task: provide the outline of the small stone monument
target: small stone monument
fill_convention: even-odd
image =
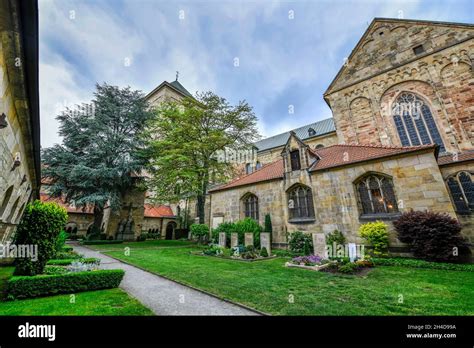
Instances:
[[[224,247],[225,249],[226,243],[226,236],[225,232],[220,232],[219,235],[219,245],[220,247]]]
[[[231,248],[233,247],[237,247],[238,245],[238,234],[236,233],[231,233]]]
[[[271,254],[271,248],[270,237],[270,233],[266,232],[260,234],[260,243],[261,249],[266,248],[269,257]]]
[[[244,245],[246,246],[250,245],[252,246],[254,245],[253,234],[254,233],[245,233],[244,238]]]
[[[327,258],[326,253],[326,247],[325,234],[323,233],[313,233],[312,235],[314,251],[314,255],[318,256],[324,259]]]

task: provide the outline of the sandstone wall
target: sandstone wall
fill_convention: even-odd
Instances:
[[[391,113],[391,105],[402,91],[413,91],[426,100],[430,107],[448,152],[458,152],[474,148],[474,75],[471,62],[474,57],[474,29],[465,27],[428,25],[412,25],[396,23],[380,23],[375,25],[371,33],[358,47],[354,56],[349,59],[346,67],[325,95],[325,99],[330,103],[337,130],[339,142],[390,145],[401,145]],[[413,52],[413,47],[422,44],[426,52],[418,55]]]

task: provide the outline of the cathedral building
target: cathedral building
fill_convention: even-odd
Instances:
[[[219,223],[251,217],[263,224],[265,215],[270,214],[273,226],[273,242],[277,245],[286,245],[288,233],[300,231],[329,233],[337,229],[346,235],[350,242],[360,242],[357,232],[360,225],[366,222],[380,220],[388,223],[391,231],[391,246],[401,246],[394,233],[391,222],[403,212],[411,210],[426,210],[448,214],[459,219],[463,226],[463,234],[474,243],[474,43],[474,25],[427,21],[375,18],[369,26],[323,96],[332,111],[334,117],[257,142],[257,165],[247,164],[246,174],[210,191],[210,224],[215,228]]]

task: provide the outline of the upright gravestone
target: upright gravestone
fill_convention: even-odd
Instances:
[[[245,241],[244,245],[246,246],[250,245],[253,246],[254,244],[253,237],[253,233],[245,233],[244,238],[244,243]]]
[[[327,258],[326,253],[326,244],[325,237],[324,233],[313,233],[312,238],[313,239],[314,255],[318,256],[322,258]]]
[[[225,232],[220,232],[219,235],[219,246],[224,247],[226,246],[226,236]]]
[[[238,234],[236,233],[231,233],[231,247],[237,247],[238,245]]]
[[[260,239],[261,249],[265,248],[267,250],[269,257],[271,254],[271,248],[270,237],[270,233],[266,232],[260,234]]]

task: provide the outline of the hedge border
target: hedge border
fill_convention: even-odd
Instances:
[[[66,266],[78,261],[82,263],[100,263],[100,259],[96,258],[77,258],[75,259],[52,259],[47,262],[47,265],[52,266]]]
[[[112,244],[122,244],[123,242],[123,240],[84,240],[80,242],[80,244],[85,245],[95,245]]]
[[[7,281],[6,290],[6,297],[8,300],[38,297],[79,292],[113,288],[118,287],[125,273],[123,270],[117,269],[113,270],[105,270],[78,272],[54,275],[20,276],[13,276]]]
[[[376,266],[399,266],[416,268],[445,270],[460,271],[474,272],[474,264],[467,264],[445,263],[431,262],[422,260],[407,258],[372,258],[372,260]]]

